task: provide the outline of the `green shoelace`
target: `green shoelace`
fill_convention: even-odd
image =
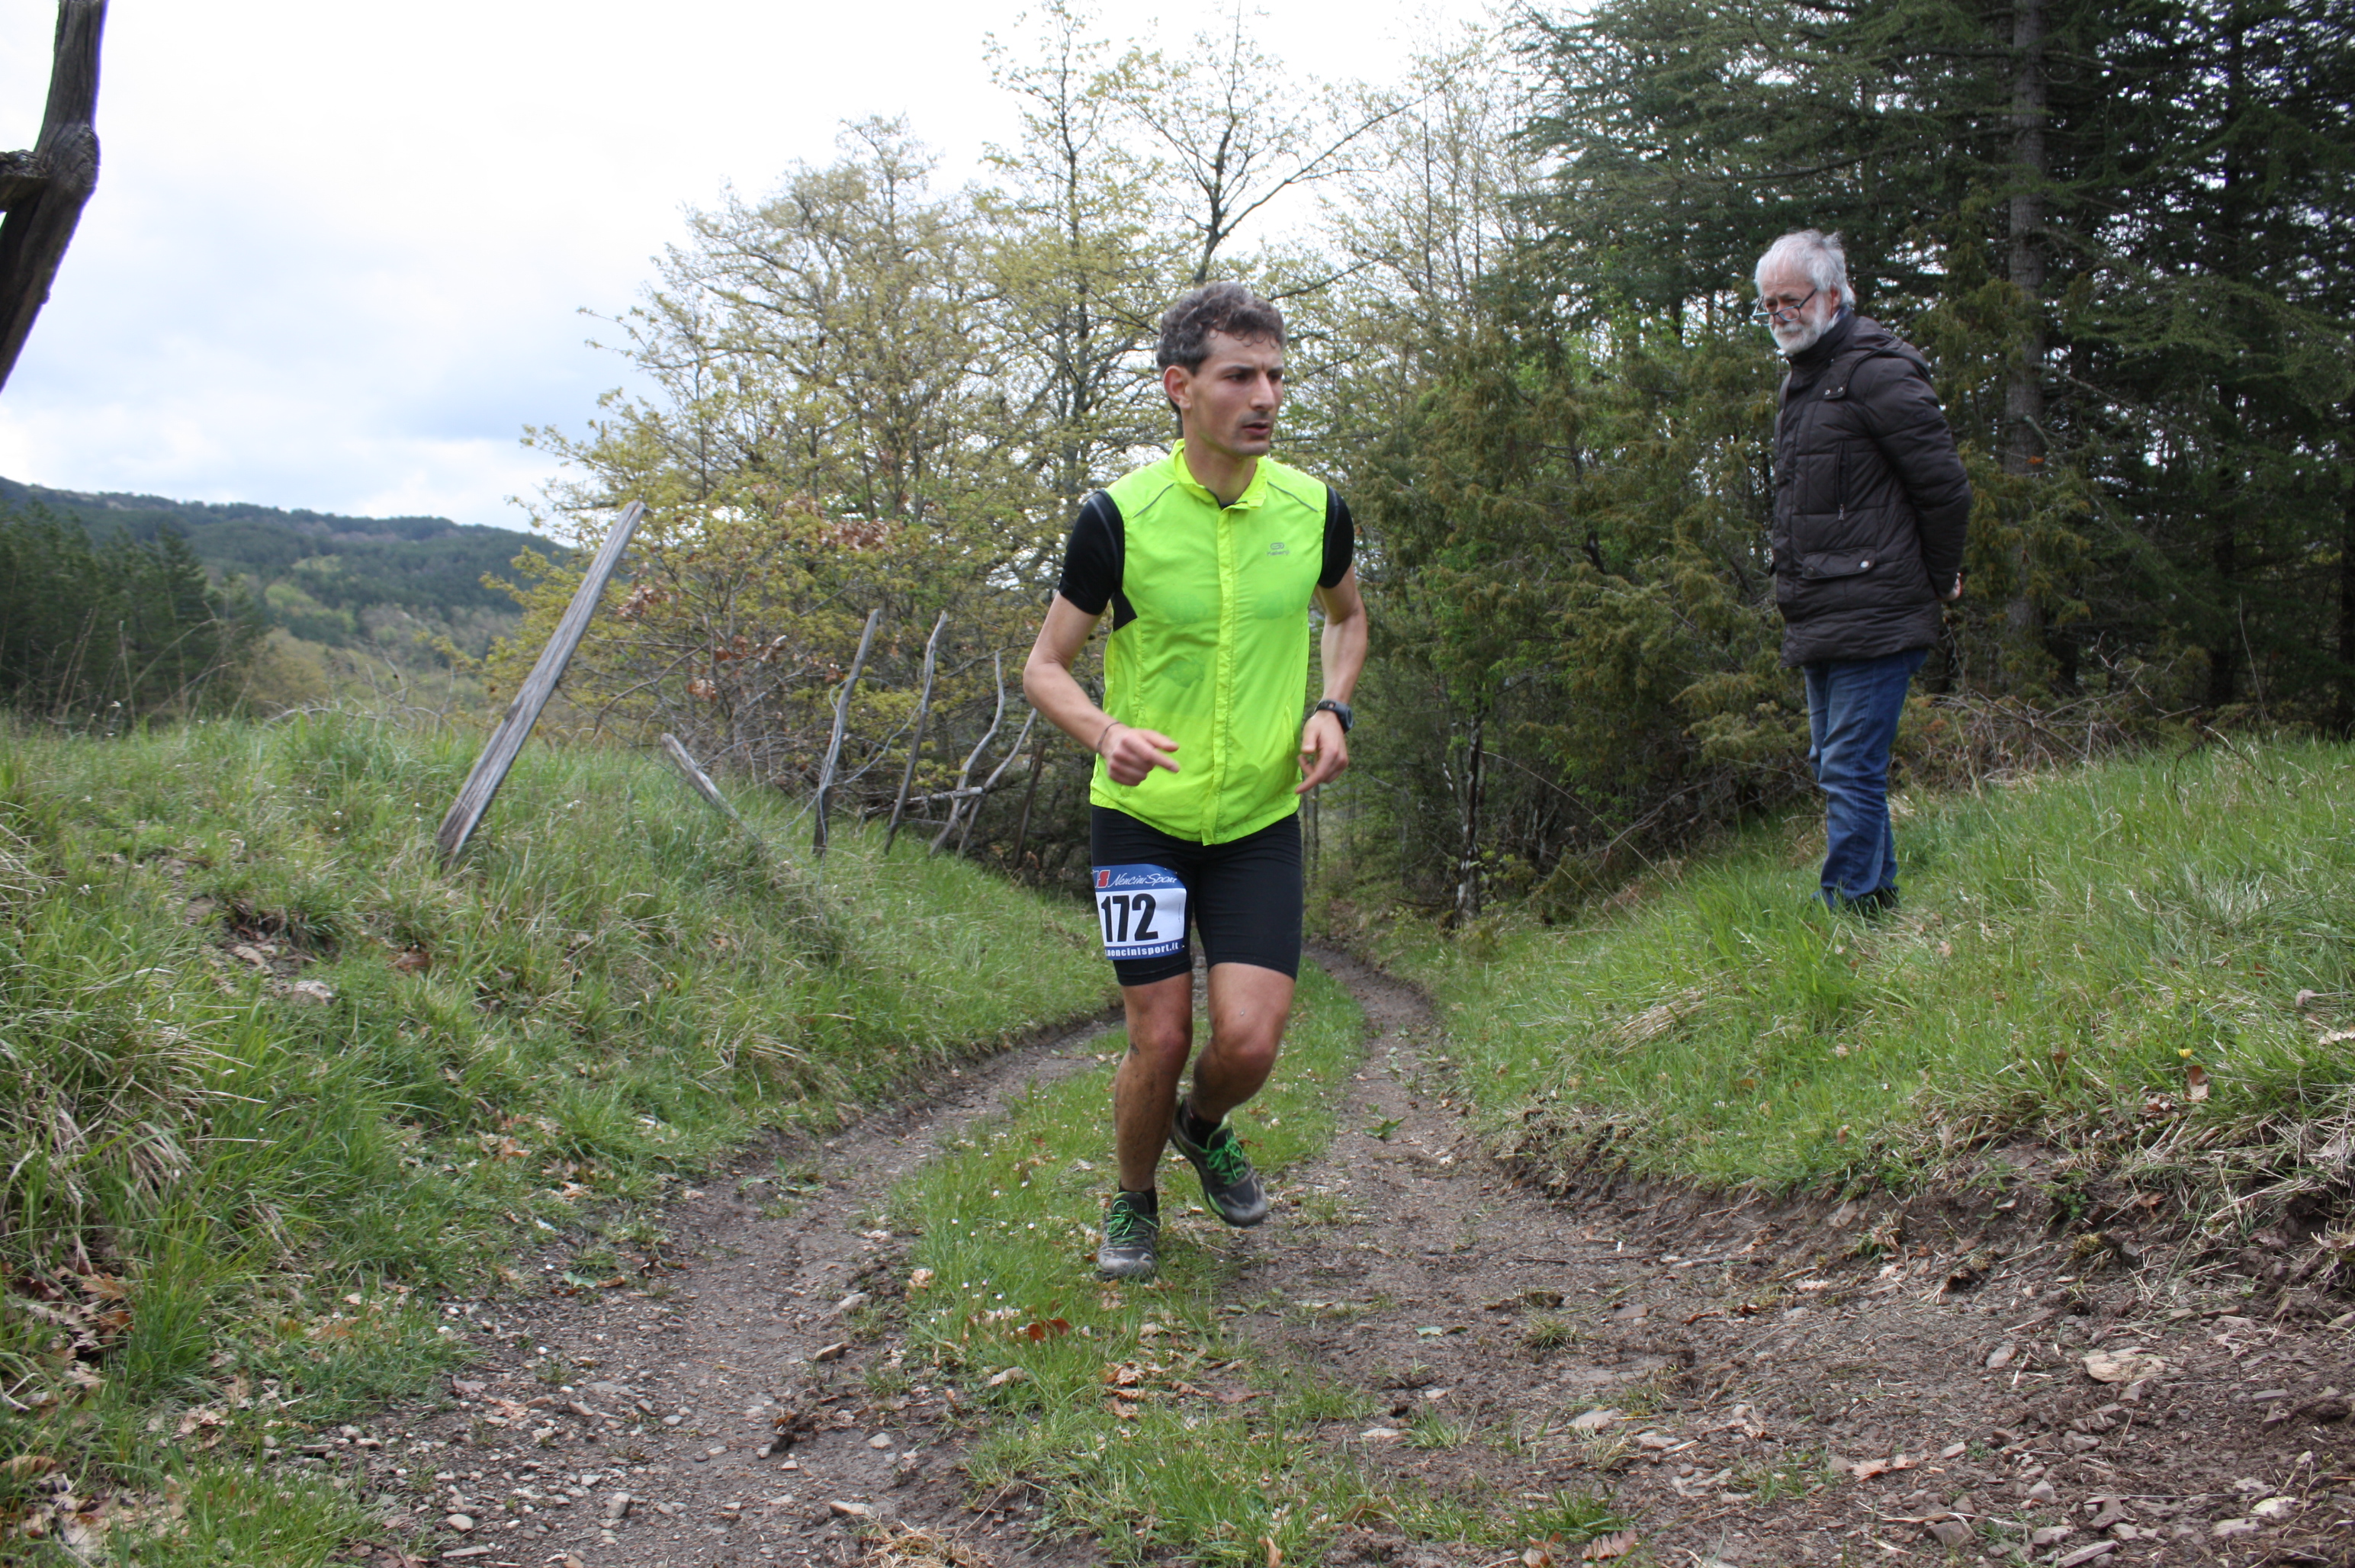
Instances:
[[[1107,1216],[1104,1232],[1107,1242],[1115,1245],[1124,1245],[1138,1241],[1151,1241],[1157,1232],[1157,1221],[1128,1204],[1115,1203]]]

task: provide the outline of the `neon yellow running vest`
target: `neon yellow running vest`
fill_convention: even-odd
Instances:
[[[1308,608],[1322,569],[1328,488],[1303,473],[1263,456],[1243,496],[1225,508],[1186,471],[1182,441],[1167,458],[1123,477],[1106,491],[1124,520],[1119,588],[1135,613],[1108,636],[1104,656],[1107,713],[1123,723],[1163,732],[1178,741],[1178,773],[1156,768],[1136,787],[1119,786],[1100,757],[1090,793],[1092,803],[1126,813],[1173,837],[1207,844],[1238,839],[1297,811],[1298,744],[1306,701],[1309,643]]]

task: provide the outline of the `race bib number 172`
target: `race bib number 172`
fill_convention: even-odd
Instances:
[[[1152,958],[1175,955],[1181,950],[1186,933],[1187,888],[1170,871],[1152,864],[1094,868],[1094,894],[1107,957],[1114,960]]]

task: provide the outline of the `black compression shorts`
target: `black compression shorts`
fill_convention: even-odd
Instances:
[[[1304,909],[1302,844],[1297,813],[1239,839],[1207,846],[1167,835],[1125,814],[1092,805],[1092,878],[1103,940],[1122,987],[1146,985],[1190,971],[1192,962],[1188,925],[1199,931],[1208,964],[1244,963],[1297,976]]]

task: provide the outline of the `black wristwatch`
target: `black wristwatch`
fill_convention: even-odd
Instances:
[[[1353,724],[1353,710],[1348,703],[1334,699],[1322,699],[1312,707],[1311,713],[1327,710],[1336,715],[1346,735],[1351,731]]]

